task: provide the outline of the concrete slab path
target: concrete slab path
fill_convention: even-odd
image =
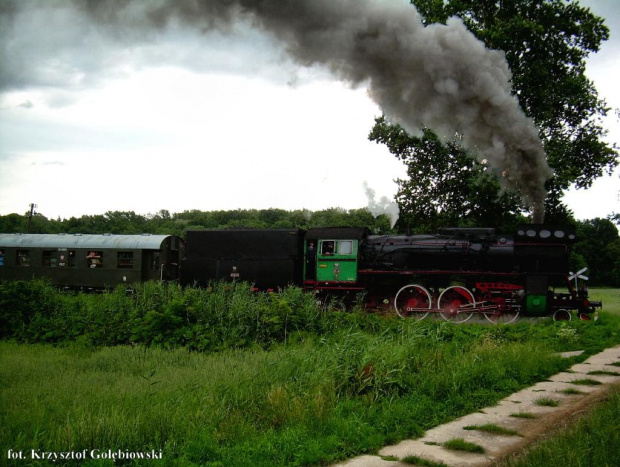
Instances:
[[[620,383],[620,367],[613,365],[620,362],[620,345],[590,357],[582,363],[573,365],[569,371],[560,373],[545,381],[511,395],[492,407],[488,407],[427,431],[422,438],[403,441],[395,445],[385,447],[376,455],[364,455],[336,465],[350,467],[388,467],[411,465],[399,461],[412,456],[449,466],[487,466],[505,456],[523,448],[570,416],[586,411],[593,402],[600,398],[610,389],[611,385]],[[484,455],[446,449],[442,444],[454,439],[460,439],[484,448]],[[508,430],[503,434],[494,434],[470,428],[491,425]],[[585,380],[593,380],[601,383],[594,385],[583,384]],[[562,354],[567,358],[578,355],[575,351]]]

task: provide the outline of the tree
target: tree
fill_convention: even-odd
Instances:
[[[597,218],[577,223],[577,242],[574,248],[575,257],[582,259],[576,265],[585,264],[589,269],[590,284],[598,286],[611,286],[616,287],[620,286],[620,237],[617,229],[611,220]]]
[[[605,134],[600,121],[609,109],[585,74],[585,58],[592,52],[598,51],[602,42],[608,39],[609,32],[603,20],[572,0],[412,0],[426,24],[443,23],[451,16],[461,16],[467,28],[490,48],[503,50],[513,74],[513,92],[523,110],[538,126],[550,165],[555,171],[555,177],[548,181],[547,221],[563,222],[571,215],[561,203],[562,194],[568,187],[588,188],[596,177],[612,172],[619,162],[618,148],[603,141]],[[435,201],[427,210],[440,222],[459,218],[474,207],[484,212],[478,216],[469,216],[465,223],[482,221],[493,217],[492,213],[503,206],[515,220],[524,208],[514,195],[502,191],[497,183],[493,184],[483,164],[468,160],[458,145],[458,135],[453,143],[443,144],[426,129],[422,138],[405,138],[397,127],[378,118],[369,139],[389,145],[390,151],[409,165],[409,176],[416,180],[399,181],[398,197],[409,224],[422,216],[411,211],[418,208],[425,197]],[[444,176],[440,169],[428,170],[436,156],[438,167],[445,167],[448,160],[453,183],[448,183],[449,176]],[[472,188],[478,186],[483,187],[486,195],[480,198]],[[494,189],[497,196],[488,196]]]
[[[484,225],[494,225],[503,230],[515,230],[515,219],[520,219],[520,212],[523,207],[520,198],[513,193],[501,190],[496,178],[488,172],[485,166],[470,158],[456,139],[444,145],[431,130],[425,128],[422,137],[410,137],[399,125],[391,125],[382,117],[377,119],[369,138],[387,145],[390,151],[406,163],[408,167],[408,179],[398,180],[399,189],[396,196],[396,200],[401,209],[400,227],[404,226],[414,233],[432,232],[446,225],[468,227]]]

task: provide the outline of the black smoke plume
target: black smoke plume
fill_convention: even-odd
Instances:
[[[447,140],[459,135],[463,145],[495,172],[504,184],[517,190],[532,209],[534,222],[541,222],[544,215],[545,181],[552,176],[538,132],[532,120],[525,116],[511,92],[511,74],[503,53],[488,49],[468,31],[458,18],[451,18],[446,25],[435,24],[424,27],[415,8],[403,0],[110,0],[72,0],[76,9],[91,18],[98,27],[109,27],[111,33],[118,34],[120,30],[161,29],[175,23],[205,31],[232,32],[239,23],[251,25],[281,40],[292,60],[303,66],[324,66],[340,79],[354,86],[363,85],[368,87],[370,97],[378,104],[387,117],[413,135],[419,134],[422,127],[429,127]],[[16,2],[7,11],[18,8],[21,2]]]

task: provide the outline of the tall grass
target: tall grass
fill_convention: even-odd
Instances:
[[[132,296],[118,290],[98,296],[47,295],[45,286],[37,284],[29,294],[20,288],[21,297],[37,299],[16,301],[13,289],[0,297],[2,317],[18,327],[10,327],[14,341],[0,342],[0,462],[7,463],[7,450],[79,451],[84,450],[162,451],[164,465],[322,465],[365,452],[374,452],[384,444],[419,435],[435,425],[492,404],[509,394],[564,369],[574,362],[558,358],[556,351],[586,348],[586,355],[620,341],[620,318],[603,313],[597,322],[546,323],[499,326],[455,326],[441,322],[414,322],[353,311],[341,312],[317,304],[313,296],[294,288],[273,294],[252,294],[246,286],[217,284],[207,291],[144,283]],[[44,309],[36,305],[38,299],[46,299]],[[566,340],[564,329],[574,329]],[[23,344],[35,341],[55,344]]]
[[[509,393],[563,369],[567,363],[555,356],[548,345],[540,342],[514,342],[498,344],[486,338],[436,339],[437,325],[405,322],[395,330],[374,333],[352,328],[298,342],[274,345],[268,350],[258,347],[246,350],[227,350],[214,354],[133,346],[93,349],[80,346],[58,347],[0,342],[0,401],[0,435],[3,450],[79,451],[86,449],[141,451],[161,450],[165,459],[184,465],[309,465],[331,462],[364,452],[372,452],[387,443],[419,434],[435,425],[493,403]]]

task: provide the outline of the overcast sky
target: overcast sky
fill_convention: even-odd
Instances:
[[[396,193],[395,179],[405,175],[405,167],[381,145],[368,141],[368,134],[381,110],[370,98],[364,83],[353,89],[320,67],[304,68],[292,62],[280,42],[244,24],[236,24],[232,30],[204,32],[176,23],[158,31],[131,30],[115,31],[105,22],[90,21],[67,0],[23,0],[18,14],[4,14],[0,20],[0,175],[0,214],[25,213],[30,203],[37,203],[37,211],[48,217],[70,217],[116,210],[145,214],[160,211],[255,209],[273,208],[318,210],[331,207],[358,208],[368,205],[368,188],[375,193],[375,203]],[[606,19],[612,37],[588,63],[588,74],[611,108],[620,108],[620,92],[615,81],[620,74],[620,3],[613,0],[581,1]],[[569,194],[564,200],[579,218],[605,217],[613,211],[620,212],[619,173],[597,181],[592,189]],[[613,110],[605,123],[610,130],[609,141],[620,142],[620,124]],[[0,0],[0,11],[8,9],[15,2]]]

